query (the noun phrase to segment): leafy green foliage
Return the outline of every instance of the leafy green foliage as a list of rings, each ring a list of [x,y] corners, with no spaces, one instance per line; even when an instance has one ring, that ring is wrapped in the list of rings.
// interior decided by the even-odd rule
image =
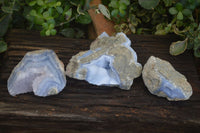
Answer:
[[[79,38],[84,36],[84,32],[81,30],[77,28],[64,28],[66,29],[62,29],[60,32],[60,34],[61,34],[66,37],[69,38]]]
[[[148,9],[152,9],[156,7],[159,3],[159,0],[138,0],[139,3],[143,8]]]
[[[109,7],[109,11],[111,12],[111,19],[116,23],[115,28],[117,32],[124,32],[126,33],[130,31],[135,34],[149,34],[164,35],[172,33],[176,34],[182,38],[182,41],[173,42],[170,47],[170,54],[175,55],[182,54],[185,50],[189,49],[193,49],[195,57],[200,57],[200,34],[198,26],[200,23],[200,0],[135,0],[129,1],[130,5],[126,7],[124,11],[129,11],[123,16],[119,16],[119,0],[113,0],[107,1],[103,0],[104,4]]]
[[[6,33],[9,28],[18,27],[23,28],[40,30],[40,34],[43,36],[57,35],[55,34],[59,33],[67,37],[71,36],[72,37],[76,38],[80,38],[84,37],[84,32],[80,29],[84,29],[84,25],[91,23],[91,19],[87,11],[90,7],[89,6],[89,2],[92,0],[75,0],[71,1],[61,0],[0,0],[0,40],[0,53],[5,51],[7,48],[7,44],[2,39]],[[68,29],[68,33],[70,33],[73,35],[66,35]],[[69,32],[72,31],[73,29],[73,32]]]
[[[91,23],[92,20],[91,19],[90,14],[89,16],[88,12],[84,12],[83,16],[82,14],[77,18],[77,22],[81,23],[82,24],[87,24]]]
[[[11,15],[10,14],[7,14],[3,15],[0,19],[0,28],[1,26],[0,31],[0,37],[3,37],[7,31],[9,24],[11,20]]]
[[[13,0],[9,0],[5,1],[3,0],[1,1],[0,2],[0,8],[1,6],[0,15],[0,53],[1,53],[7,50],[7,45],[5,41],[4,42],[3,38],[7,31],[10,23],[12,19],[12,16],[13,12],[18,10],[17,4],[16,4],[15,0],[11,1]]]
[[[124,19],[127,14],[127,9],[129,4],[130,6],[130,0],[111,0],[108,6],[109,6],[109,7],[111,11],[111,18],[117,22],[117,23],[121,21],[122,20]]]
[[[103,5],[101,4],[95,7],[99,13],[101,12],[106,18],[110,19],[116,23],[115,28],[117,32],[130,32],[137,34],[148,34],[165,35],[171,33],[176,34],[182,38],[182,41],[175,42],[171,44],[170,51],[171,55],[177,55],[182,53],[188,49],[193,49],[195,57],[200,57],[200,0],[130,0],[102,0]],[[6,51],[7,47],[6,43],[2,39],[6,33],[9,28],[16,27],[20,27],[24,28],[40,30],[41,35],[44,36],[56,35],[58,33],[66,37],[77,38],[84,37],[84,33],[82,29],[88,24],[91,23],[91,18],[87,11],[90,8],[95,8],[88,5],[91,0],[72,0],[74,1],[59,0],[0,0],[0,39],[0,52]]]
[[[7,46],[6,42],[0,39],[0,53],[5,52],[7,50]]]
[[[27,0],[27,3],[31,8],[28,13],[23,13],[27,16],[25,16],[30,22],[30,28],[34,28],[38,26],[42,28],[41,32],[40,32],[42,36],[46,36],[55,35],[57,32],[59,26],[61,30],[62,30],[70,26],[70,22],[74,20],[76,20],[75,22],[82,24],[87,24],[91,23],[91,19],[89,15],[86,10],[82,9],[84,8],[85,1],[83,0],[66,1],[64,0]]]
[[[191,25],[186,32],[183,33],[185,38],[188,38],[187,43],[188,43],[187,48],[188,49],[192,49],[194,50],[194,54],[196,57],[200,57],[200,24],[198,25],[195,23],[191,24]]]
[[[176,16],[176,19],[179,20],[183,20],[184,18],[185,17],[191,19],[192,22],[194,20],[192,14],[192,10],[190,9],[184,8],[182,3],[177,3],[175,7],[171,7],[169,10],[169,13],[172,15]]]

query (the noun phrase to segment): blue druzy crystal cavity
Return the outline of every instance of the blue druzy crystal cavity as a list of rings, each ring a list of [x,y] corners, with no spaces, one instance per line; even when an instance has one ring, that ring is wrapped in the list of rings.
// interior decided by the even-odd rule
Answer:
[[[116,86],[122,89],[129,90],[133,82],[133,79],[139,77],[141,74],[142,68],[141,64],[137,62],[137,55],[135,51],[131,48],[131,42],[126,36],[124,33],[119,33],[115,36],[110,37],[104,32],[94,41],[92,43],[90,47],[90,50],[80,52],[72,57],[66,69],[66,74],[70,77],[82,80],[85,80],[92,84],[96,85],[111,86]]]

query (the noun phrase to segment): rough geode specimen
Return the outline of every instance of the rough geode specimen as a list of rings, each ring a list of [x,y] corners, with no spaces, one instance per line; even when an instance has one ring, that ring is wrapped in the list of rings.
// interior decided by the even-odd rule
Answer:
[[[92,43],[90,47],[90,50],[81,52],[74,56],[70,59],[70,63],[67,66],[66,70],[66,74],[70,77],[75,78],[81,80],[85,80],[92,84],[98,85],[111,86],[117,86],[122,89],[129,90],[133,82],[133,79],[139,77],[141,74],[142,68],[141,64],[137,62],[137,57],[136,53],[131,47],[131,42],[126,36],[124,33],[119,33],[115,36],[114,37],[110,37],[104,32],[93,42]]]
[[[63,63],[59,60],[56,54],[51,50],[37,50],[32,52],[28,52],[24,57],[13,70],[8,80],[7,85],[10,95],[14,96],[18,94],[30,92],[34,92],[35,95],[40,96],[46,96],[58,94],[65,87],[66,83],[66,79],[65,74],[64,67]]]
[[[185,100],[189,99],[192,94],[192,88],[190,84],[187,81],[186,77],[180,73],[176,71],[170,63],[164,60],[151,56],[148,60],[146,64],[144,66],[142,73],[142,75],[144,82],[148,89],[151,93],[160,97],[165,97],[169,100],[172,101]]]

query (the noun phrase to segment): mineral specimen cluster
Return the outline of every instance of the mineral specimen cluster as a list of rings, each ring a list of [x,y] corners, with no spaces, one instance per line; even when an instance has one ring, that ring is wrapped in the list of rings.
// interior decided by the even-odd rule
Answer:
[[[28,52],[24,57],[14,69],[11,74],[8,80],[8,85],[7,85],[9,93],[13,96],[17,95],[18,94],[30,92],[34,92],[35,95],[40,96],[45,96],[54,95],[60,92],[65,87],[66,83],[66,78],[64,70],[64,66],[62,62],[58,59],[57,55],[51,50],[36,50],[38,51]]]
[[[92,84],[102,86],[113,86],[118,87],[125,90],[129,90],[132,84],[134,79],[138,77],[142,74],[143,79],[144,83],[150,92],[151,93],[160,97],[164,97],[171,101],[185,100],[189,99],[192,94],[192,87],[187,81],[186,77],[180,73],[176,71],[170,63],[166,61],[153,56],[150,57],[142,70],[142,66],[137,60],[137,55],[135,51],[131,48],[131,42],[124,33],[119,33],[114,36],[110,37],[104,32],[94,41],[92,43],[89,50],[80,52],[71,58],[65,72],[63,63],[59,60],[56,54],[51,50],[39,50],[27,53],[24,57],[14,69],[11,74],[8,80],[8,90],[10,94],[14,96],[18,94],[30,92],[34,92],[35,95],[44,97],[46,96],[58,94],[65,87],[66,83],[66,79],[65,75],[75,79],[84,80]]]
[[[81,80],[85,80],[92,84],[96,85],[113,86],[117,86],[122,89],[129,90],[133,82],[133,79],[139,77],[141,74],[142,68],[141,64],[137,62],[137,57],[136,53],[131,47],[131,42],[126,36],[124,33],[119,33],[115,36],[111,37],[109,37],[105,32],[99,36],[91,45],[89,50],[80,52],[71,58],[70,62],[67,66],[66,70],[66,74],[70,77],[75,78]]]

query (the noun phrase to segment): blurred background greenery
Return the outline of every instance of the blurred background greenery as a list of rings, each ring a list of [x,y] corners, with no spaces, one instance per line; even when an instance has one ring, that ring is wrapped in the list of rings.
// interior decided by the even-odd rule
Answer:
[[[32,30],[39,30],[42,37],[43,36],[47,36],[59,34],[71,38],[87,38],[87,25],[92,22],[91,18],[87,11],[92,8],[96,9],[96,13],[101,13],[108,19],[114,22],[116,32],[120,32],[136,34],[151,34],[160,35],[175,34],[179,36],[181,40],[171,44],[169,51],[171,55],[178,55],[189,49],[193,50],[195,57],[200,57],[200,0],[102,0],[102,4],[95,7],[90,7],[89,4],[91,0],[0,0],[0,53],[6,51],[7,45],[3,38],[8,30],[14,28],[20,28]]]

